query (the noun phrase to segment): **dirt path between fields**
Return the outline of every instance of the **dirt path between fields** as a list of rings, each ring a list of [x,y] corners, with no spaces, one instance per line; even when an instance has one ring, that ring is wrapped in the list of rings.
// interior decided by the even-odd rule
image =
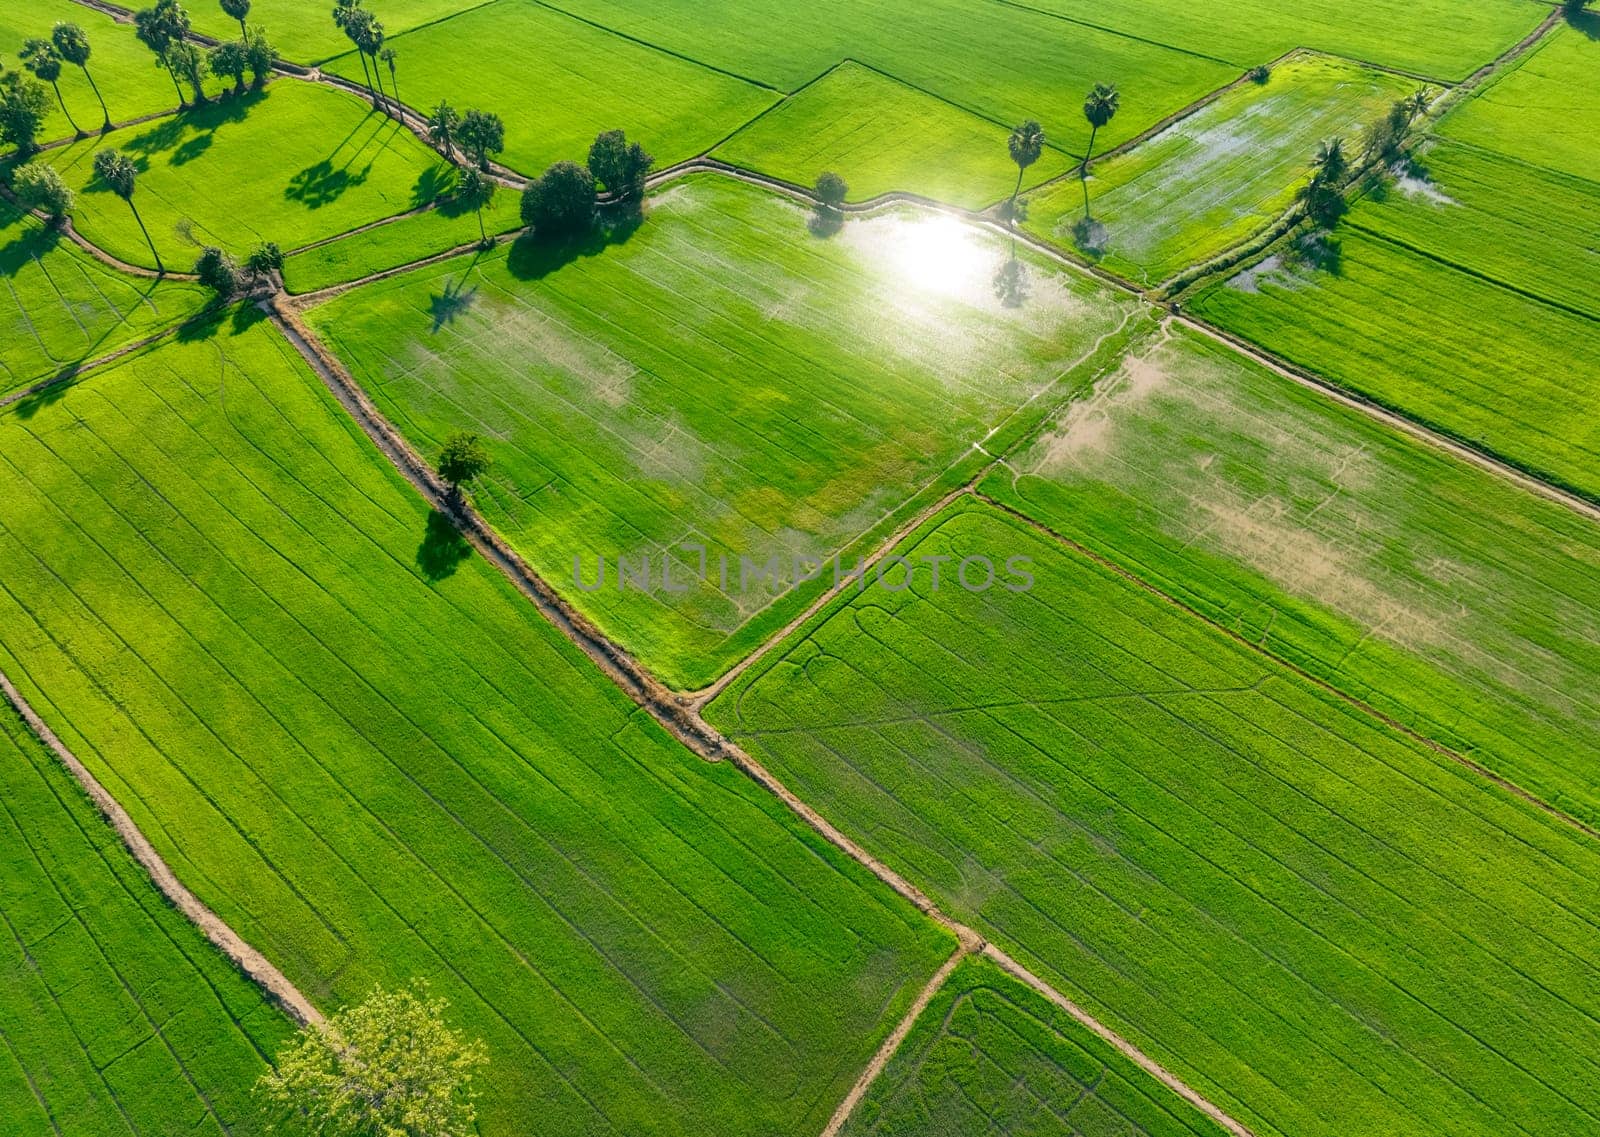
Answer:
[[[0,671],[0,693],[73,776],[162,894],[250,979],[300,1025],[323,1022],[322,1014],[276,967],[198,899],[178,879],[124,809],[39,716],[5,674]]]

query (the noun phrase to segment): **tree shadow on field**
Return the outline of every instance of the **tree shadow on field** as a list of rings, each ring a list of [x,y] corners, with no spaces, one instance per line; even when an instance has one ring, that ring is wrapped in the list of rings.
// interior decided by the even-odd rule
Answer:
[[[304,204],[308,209],[315,210],[336,200],[349,190],[364,183],[370,175],[372,167],[370,163],[354,174],[347,168],[335,169],[330,160],[325,159],[295,173],[284,190],[284,198]]]
[[[611,247],[625,244],[643,223],[643,214],[636,210],[628,210],[613,217],[600,220],[588,231],[582,234],[560,237],[541,237],[532,232],[524,232],[511,244],[507,258],[507,268],[517,280],[538,280],[583,257],[598,255]]]
[[[1566,19],[1569,25],[1591,40],[1600,40],[1600,12],[1585,10],[1566,13]]]
[[[479,287],[466,288],[466,281],[472,272],[477,260],[475,255],[473,262],[467,266],[456,280],[446,280],[443,293],[437,293],[430,296],[431,333],[437,333],[445,325],[453,322],[472,307]]]
[[[427,581],[437,582],[451,576],[462,563],[472,555],[471,545],[449,517],[437,510],[432,510],[428,516],[423,537],[416,554],[416,562]]]
[[[20,273],[23,268],[44,256],[58,245],[62,236],[61,230],[53,226],[38,226],[31,221],[23,223],[21,230],[17,236],[0,248],[0,277],[13,277]]]
[[[212,339],[226,324],[231,335],[236,335],[269,318],[254,302],[245,301],[231,305],[213,304],[180,325],[176,331],[175,338],[178,342],[191,343]]]
[[[142,161],[141,169],[147,169],[150,159],[160,154],[169,153],[168,163],[175,166],[185,164],[203,155],[212,145],[216,132],[225,125],[243,121],[251,109],[266,96],[258,90],[241,97],[211,101],[161,120],[121,144],[121,148]]]
[[[456,166],[440,161],[420,172],[412,188],[411,201],[413,208],[419,208],[437,202],[441,211],[455,198],[445,197],[456,188],[458,180]],[[454,212],[446,216],[456,216]]]
[[[815,237],[826,240],[836,235],[843,229],[845,222],[845,215],[843,211],[818,201],[807,218],[807,230]]]

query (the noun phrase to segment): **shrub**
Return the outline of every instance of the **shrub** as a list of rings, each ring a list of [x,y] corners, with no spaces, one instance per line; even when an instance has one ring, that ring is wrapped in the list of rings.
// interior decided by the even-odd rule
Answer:
[[[833,171],[825,171],[818,176],[815,186],[815,195],[823,205],[836,210],[842,206],[848,195],[848,185],[842,177]]]
[[[610,130],[597,136],[589,152],[587,166],[597,181],[618,200],[637,200],[643,196],[646,180],[654,160],[638,143],[628,143],[623,130]]]
[[[52,166],[36,163],[21,167],[16,172],[13,179],[14,190],[25,207],[46,213],[53,222],[59,223],[72,210],[75,203],[75,194]]]
[[[228,254],[215,246],[206,246],[195,264],[195,271],[203,285],[216,293],[219,299],[228,299],[238,290],[239,276],[236,264]]]

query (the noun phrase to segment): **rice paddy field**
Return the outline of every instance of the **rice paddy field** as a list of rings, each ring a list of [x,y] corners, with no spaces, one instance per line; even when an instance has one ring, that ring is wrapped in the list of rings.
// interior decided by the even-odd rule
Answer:
[[[597,132],[622,127],[665,167],[708,150],[778,98],[774,91],[619,36],[533,0],[495,0],[448,20],[396,38],[393,45],[402,58],[399,82],[404,100],[413,106],[430,110],[444,99],[463,110],[471,106],[498,113],[506,124],[504,152],[498,160],[531,177],[559,159],[583,162]],[[350,53],[330,62],[327,70],[361,81],[361,59]]]
[[[849,183],[849,201],[863,201],[895,191],[910,192],[960,207],[980,210],[1008,196],[1016,185],[1016,172],[1006,152],[1008,126],[982,119],[860,64],[847,61],[747,125],[713,152],[718,159],[799,185],[811,186],[824,169],[839,173]],[[1076,164],[1070,155],[1049,144],[1022,180],[1025,189],[1059,175]]]
[[[1094,165],[1086,185],[1077,178],[1064,179],[1029,201],[1028,228],[1045,239],[1088,255],[1141,286],[1155,285],[1248,239],[1283,214],[1310,176],[1309,159],[1322,138],[1356,137],[1416,84],[1379,70],[1321,56],[1300,56],[1273,68],[1265,83],[1245,82],[1131,151]]]
[[[74,22],[86,33],[92,51],[86,65],[94,85],[76,65],[65,64],[58,84],[62,102],[80,129],[97,133],[105,118],[93,88],[97,85],[113,123],[125,123],[135,118],[175,109],[179,98],[167,73],[156,66],[153,54],[137,40],[132,26],[118,23],[103,12],[69,0],[0,0],[0,65],[7,70],[22,70],[19,53],[26,39],[49,38],[55,23]],[[73,137],[73,130],[52,91],[42,137],[48,141]],[[208,94],[215,94],[223,85],[209,76],[204,84]]]
[[[1228,629],[1574,814],[1600,823],[1600,705],[1589,697],[1586,677],[1600,667],[1600,528],[1594,521],[1388,428],[1240,356],[1207,336],[1169,324],[984,480],[983,491],[1106,557]]]
[[[266,1059],[289,1035],[289,1023],[161,896],[66,771],[7,705],[0,707],[0,856],[4,863],[4,905],[0,915],[0,1114],[13,1137],[121,1133],[264,1134],[268,1124],[248,1096],[251,1084],[266,1068]]]
[[[1260,1134],[1571,1134],[1591,1127],[1599,1107],[1593,1070],[1596,953],[1595,840],[1396,731],[1116,571],[1043,535],[1029,523],[978,503],[953,505],[904,542],[888,583],[841,597],[719,695],[707,714],[798,794],[934,898]],[[1032,589],[952,587],[950,565],[974,556],[1031,558]],[[928,557],[950,557],[935,587]]]
[[[955,1137],[996,1132],[1036,1134],[1040,1137],[1106,1137],[1135,1133],[1150,1137],[1219,1137],[1225,1131],[1155,1081],[1057,1007],[986,960],[970,958],[958,966],[925,1011],[887,1069],[841,1130],[845,1137]]]
[[[486,515],[559,591],[675,686],[703,686],[797,612],[833,576],[832,564],[798,590],[795,557],[817,563],[844,549],[841,572],[910,513],[968,478],[986,458],[977,445],[1003,446],[1069,393],[1080,367],[1133,320],[1135,303],[1078,274],[1050,269],[991,233],[938,215],[908,210],[851,221],[838,234],[816,236],[801,206],[735,180],[704,174],[654,198],[645,224],[608,245],[565,251],[527,242],[427,268],[344,293],[308,312],[309,323],[419,451],[431,455],[457,429],[482,434],[496,463],[476,499]],[[655,566],[649,588],[622,582],[618,558],[636,567],[648,556]],[[759,574],[771,558],[779,558],[773,582]],[[662,584],[662,557],[670,558],[671,587]]]
[[[481,1081],[480,1132],[520,1135],[532,1110],[551,1131],[814,1133],[954,942],[728,765],[711,765],[683,750],[429,511],[373,449],[286,342],[246,308],[198,334],[97,372],[30,418],[6,411],[0,423],[0,665],[201,897],[325,1009],[420,976],[451,1003],[452,1024],[485,1041],[494,1063]]]
[[[43,379],[109,353],[140,337],[165,329],[200,308],[205,300],[200,288],[181,282],[161,282],[124,275],[99,261],[57,231],[52,231],[5,201],[0,201],[0,302],[0,335],[6,347],[0,358],[0,398]]]
[[[242,260],[260,241],[271,240],[288,250],[430,202],[450,181],[441,160],[412,134],[352,95],[323,86],[283,78],[260,92],[223,100],[112,135],[106,143],[92,138],[49,153],[47,159],[79,193],[73,224],[91,241],[129,263],[154,268],[155,261],[130,208],[99,181],[93,171],[93,155],[109,143],[127,154],[140,168],[133,200],[168,270],[189,271],[202,246],[214,243]]]
[[[279,57],[302,64],[317,64],[351,50],[351,42],[330,18],[332,4],[308,4],[303,0],[252,0],[247,26],[266,26]],[[367,4],[381,19],[386,36],[392,39],[409,30],[444,19],[477,6],[484,0],[385,0],[382,4]],[[188,7],[196,29],[218,39],[238,38],[239,24],[224,13],[218,4],[196,2]]]

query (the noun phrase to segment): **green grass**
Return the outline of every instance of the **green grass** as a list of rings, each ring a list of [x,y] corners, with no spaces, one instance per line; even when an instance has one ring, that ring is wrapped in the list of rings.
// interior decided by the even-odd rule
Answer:
[[[105,14],[70,0],[0,0],[0,65],[9,70],[23,69],[18,54],[26,38],[48,38],[55,23],[70,22],[79,25],[88,36],[92,52],[87,66],[114,122],[124,122],[147,114],[175,110],[179,99],[167,72],[156,65],[154,55],[138,41],[131,25],[118,23]],[[67,63],[58,82],[62,98],[80,128],[97,133],[103,121],[100,105],[81,69]],[[52,92],[43,138],[53,140],[72,136],[72,131]],[[213,78],[206,79],[206,91],[216,94],[223,86]],[[184,86],[185,99],[190,95],[189,87]],[[111,145],[121,136],[112,134]]]
[[[944,574],[936,591],[923,561],[910,590],[874,585],[831,606],[711,704],[710,717],[830,820],[1257,1133],[1300,1137],[1566,1135],[1593,1130],[1600,1113],[1596,1034],[1600,845],[1438,753],[1414,743],[1137,585],[1000,512],[975,504],[946,511],[901,547],[906,557],[1031,557],[1032,591],[967,592]]]
[[[0,666],[134,817],[183,880],[325,1009],[420,975],[452,1003],[455,1025],[485,1040],[492,1058],[481,1101],[483,1134],[525,1135],[530,1115],[551,1132],[813,1134],[953,942],[730,766],[708,764],[677,745],[480,558],[468,557],[283,340],[245,308],[210,333],[141,354],[84,380],[36,416],[0,415]]]
[[[253,0],[246,22],[248,26],[264,26],[279,57],[306,64],[317,63],[351,50],[351,42],[331,21],[332,3],[309,3],[305,0]],[[382,0],[382,4],[367,4],[380,19],[389,40],[410,29],[474,7],[484,0]],[[238,39],[239,24],[223,12],[215,0],[199,0],[186,6],[196,30],[220,39]],[[396,61],[402,77],[407,63],[403,56]],[[386,68],[383,75],[385,85],[390,81]]]
[[[1223,1131],[1061,1010],[984,959],[969,958],[953,972],[844,1127],[843,1137],[968,1137],[983,1134],[1041,1137],[1220,1137]]]
[[[824,169],[840,173],[850,185],[850,201],[863,201],[895,190],[912,192],[953,205],[980,210],[1010,195],[1017,173],[1007,153],[1008,128],[968,113],[862,65],[847,62],[747,126],[713,153],[716,158],[808,187]],[[1066,171],[1074,161],[1059,149],[1047,147],[1040,161],[1027,171],[1025,188]]]
[[[1029,0],[1031,6],[1181,48],[1222,57],[1242,67],[1265,62],[1299,46],[1445,80],[1460,80],[1532,32],[1549,7],[1524,0],[1494,0],[1464,6],[1449,0],[1388,0],[1356,6],[1337,0],[1309,0],[1289,5],[1276,0],[1213,0],[1207,3],[1174,4],[1158,0],[1120,0],[1110,5],[1089,0]]]
[[[443,161],[405,129],[353,96],[322,85],[281,78],[261,92],[209,104],[195,111],[118,133],[109,141],[132,157],[141,169],[133,199],[168,269],[189,271],[202,245],[215,243],[242,259],[258,242],[271,239],[287,250],[429,202],[450,179]],[[129,207],[93,176],[93,155],[106,144],[92,138],[50,153],[47,159],[79,192],[73,223],[86,238],[128,262],[154,268],[154,261]]]
[[[957,486],[987,460],[974,444],[1017,438],[1065,389],[1057,383],[1134,313],[1135,303],[1080,275],[1020,262],[1030,293],[1012,308],[996,297],[994,278],[1009,254],[1002,237],[910,209],[850,222],[831,239],[812,236],[803,207],[734,179],[705,175],[679,182],[652,200],[644,224],[620,242],[571,255],[528,241],[351,290],[308,314],[313,326],[420,452],[431,455],[458,429],[482,433],[496,464],[476,497],[485,514],[556,588],[675,686],[704,686],[798,611],[819,584],[793,589],[792,559],[865,549],[914,508]],[[621,587],[618,557],[635,566],[647,555],[654,567],[651,588]],[[778,582],[764,584],[752,569],[741,586],[741,556],[759,565],[780,557]],[[669,556],[679,594],[661,587],[662,560]],[[604,587],[595,588],[598,557],[609,565]],[[582,560],[583,588],[575,582],[574,558]]]
[[[1600,89],[1591,81],[1600,62],[1600,15],[1591,12],[1584,16],[1582,27],[1564,26],[1551,33],[1534,50],[1450,114],[1440,129],[1445,136],[1491,149],[1509,156],[1579,177],[1595,179],[1600,168]]]
[[[0,340],[6,345],[0,356],[0,396],[110,352],[131,341],[178,322],[204,305],[207,296],[197,285],[132,278],[106,266],[60,234],[47,228],[11,205],[0,200],[0,295],[10,301],[0,308]]]
[[[250,1088],[290,1029],[290,1023],[162,897],[63,767],[33,737],[9,704],[0,703],[0,847],[5,883],[0,922],[0,1114],[10,1137],[44,1137],[51,1134],[261,1134],[267,1129],[250,1096]]]
[[[1259,366],[1204,336],[1175,329],[1142,349],[982,483],[984,490],[1091,548],[1278,655],[1513,780],[1562,808],[1600,826],[1600,704],[1587,679],[1600,670],[1600,526],[1479,468],[1426,447]]]
[[[1346,222],[1500,283],[1600,319],[1600,182],[1573,177],[1470,146],[1441,141],[1424,148],[1419,168],[1366,194]]]
[[[1088,188],[1089,231],[1078,228],[1085,214],[1084,187],[1076,176],[1060,182],[1030,200],[1028,228],[1046,239],[1100,259],[1106,268],[1145,286],[1157,284],[1250,238],[1281,215],[1310,176],[1309,160],[1320,140],[1341,135],[1355,143],[1365,125],[1380,118],[1415,85],[1386,73],[1337,60],[1302,56],[1273,70],[1266,84],[1246,83],[1129,152],[1093,166]]]
[[[845,59],[853,59],[1008,128],[1027,118],[1039,119],[1054,144],[1069,152],[1080,152],[1089,135],[1081,108],[1084,95],[1097,82],[1117,82],[1122,92],[1122,111],[1098,141],[1114,146],[1237,76],[1239,68],[1058,19],[1012,4],[973,4],[965,0],[919,0],[913,11],[897,0],[819,0],[799,7],[784,0],[743,0],[739,3],[706,3],[701,0],[634,0],[623,6],[607,0],[559,0],[558,7],[681,55],[792,92]]]
[[[526,174],[535,175],[557,160],[584,161],[596,133],[618,127],[643,144],[661,168],[704,152],[777,99],[776,93],[619,37],[529,0],[501,0],[394,40],[402,59],[401,98],[424,112],[446,99],[460,110],[475,107],[499,113],[505,124],[505,150],[498,160]],[[329,70],[360,81],[360,58],[346,54],[329,65]]]
[[[310,292],[404,265],[479,240],[479,222],[473,212],[460,210],[446,199],[441,208],[433,208],[287,255],[282,269],[285,286],[290,293]],[[519,193],[500,187],[491,206],[483,212],[483,228],[492,236],[521,228]]]
[[[1284,253],[1194,296],[1187,308],[1334,382],[1396,408],[1523,467],[1600,498],[1600,423],[1588,408],[1600,371],[1600,337],[1594,320],[1558,309],[1349,226],[1338,230],[1339,256],[1318,268]]]

